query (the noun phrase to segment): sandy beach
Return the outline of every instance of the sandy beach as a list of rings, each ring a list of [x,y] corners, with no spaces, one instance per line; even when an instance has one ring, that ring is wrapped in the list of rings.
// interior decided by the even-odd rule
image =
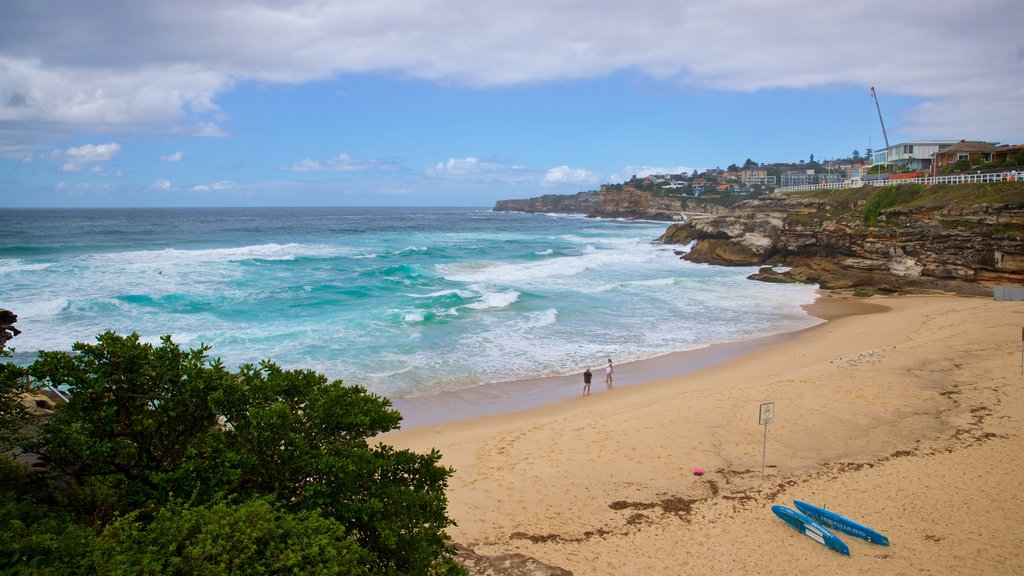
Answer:
[[[441,450],[444,464],[456,469],[449,486],[449,514],[459,524],[449,530],[454,541],[485,555],[521,553],[580,576],[642,574],[1024,574],[1024,557],[1015,528],[1024,513],[1024,472],[1024,381],[1021,352],[1024,303],[939,295],[857,298],[825,293],[809,311],[830,320],[711,367],[690,371],[680,364],[676,375],[607,391],[599,370],[590,398],[575,397],[526,410],[398,431],[380,438],[385,443],[418,451]],[[887,548],[839,533],[850,549],[849,557],[828,550],[777,519],[769,509],[776,504],[792,507],[795,499],[825,506],[882,532],[892,540]],[[775,420],[766,427],[759,425],[759,406],[774,402]],[[642,363],[618,367],[620,376],[629,370],[645,371]]]

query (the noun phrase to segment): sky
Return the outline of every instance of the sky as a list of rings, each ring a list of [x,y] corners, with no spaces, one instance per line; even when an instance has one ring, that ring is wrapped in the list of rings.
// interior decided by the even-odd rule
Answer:
[[[1024,2],[1017,0],[616,0],[174,0],[0,0],[0,207],[353,206],[493,206],[495,200],[575,193],[649,174],[687,172],[744,163],[819,161],[886,147],[870,87],[875,87],[890,145],[911,140],[981,140],[1005,144],[1024,144]]]

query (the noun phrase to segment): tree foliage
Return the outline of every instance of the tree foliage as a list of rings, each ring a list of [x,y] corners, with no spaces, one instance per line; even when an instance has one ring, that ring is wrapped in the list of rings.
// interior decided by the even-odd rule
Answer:
[[[22,396],[27,390],[27,371],[12,363],[0,364],[0,452],[7,452],[15,446],[16,438],[27,423],[29,415],[22,403]],[[8,354],[6,350],[0,348],[0,358]]]
[[[268,361],[231,372],[207,357],[208,347],[184,351],[166,337],[156,346],[109,332],[98,336],[95,344],[75,343],[73,353],[45,352],[28,368],[33,377],[67,388],[72,401],[56,411],[27,449],[39,455],[48,467],[33,483],[46,489],[24,492],[11,511],[16,521],[3,529],[22,531],[31,545],[0,544],[0,572],[4,558],[43,558],[49,568],[39,573],[189,574],[192,560],[219,567],[212,574],[257,573],[419,574],[459,573],[448,544],[445,488],[452,470],[439,465],[440,453],[419,454],[368,442],[376,435],[397,428],[401,418],[386,399],[311,371],[285,370]],[[60,535],[72,526],[88,528],[82,553],[67,559],[67,550],[46,545],[46,537]],[[264,571],[242,570],[230,557],[239,555]],[[146,555],[155,550],[175,550],[171,563]],[[60,513],[42,522],[38,511],[55,506]],[[310,560],[303,549],[319,550],[317,562]],[[88,549],[105,550],[106,564]],[[232,541],[229,527],[241,530]],[[210,543],[197,549],[196,538]]]

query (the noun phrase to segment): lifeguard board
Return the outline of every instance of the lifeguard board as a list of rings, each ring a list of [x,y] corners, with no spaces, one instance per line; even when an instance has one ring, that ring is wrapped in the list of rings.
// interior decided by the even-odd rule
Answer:
[[[776,505],[772,506],[772,510],[777,516],[795,529],[822,545],[845,555],[850,556],[849,547],[831,532],[810,518],[801,513],[785,507]]]
[[[872,529],[840,515],[820,507],[800,501],[793,501],[798,510],[818,523],[828,527],[865,540],[872,543],[887,546],[889,545],[889,538]]]

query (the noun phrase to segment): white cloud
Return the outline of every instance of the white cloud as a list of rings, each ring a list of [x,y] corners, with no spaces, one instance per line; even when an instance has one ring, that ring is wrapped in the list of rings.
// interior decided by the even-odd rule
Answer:
[[[226,137],[230,134],[218,124],[214,122],[198,122],[194,123],[176,125],[166,130],[168,134],[179,137],[210,138],[219,138]]]
[[[324,161],[307,159],[288,165],[282,166],[280,170],[294,172],[358,172],[377,171],[392,172],[401,170],[402,166],[395,162],[376,160],[358,160],[351,157],[346,153],[342,153],[338,156]]]
[[[427,174],[434,176],[467,176],[498,172],[502,167],[498,164],[481,161],[475,157],[466,157],[464,158],[451,158],[445,162],[441,162],[427,169]]]
[[[147,189],[162,190],[168,190],[172,188],[171,181],[164,179],[158,179],[150,184]]]
[[[111,131],[155,131],[222,137],[216,97],[239,82],[301,83],[355,73],[381,73],[476,87],[504,86],[601,77],[625,70],[674,81],[691,88],[737,91],[879,85],[886,93],[923,100],[906,115],[906,133],[939,134],[949,126],[968,126],[992,139],[1010,141],[1024,133],[1024,89],[1020,34],[1024,10],[1019,0],[946,1],[922,0],[861,0],[857,2],[714,0],[612,2],[580,0],[520,3],[503,0],[436,0],[428,3],[388,0],[360,3],[299,0],[279,4],[255,0],[180,0],[171,4],[112,0],[107,11],[90,11],[78,0],[6,3],[0,25],[0,120],[12,128],[0,134],[0,151],[24,131],[67,132],[69,127]],[[951,115],[936,118],[932,110]]]
[[[440,162],[424,170],[426,177],[481,182],[491,182],[509,184],[533,181],[538,177],[535,173],[521,166],[481,160],[475,157],[467,157],[463,158],[452,158],[444,162]]]
[[[192,187],[192,190],[198,192],[214,192],[232,190],[236,189],[237,187],[236,183],[229,181],[221,181],[210,184],[196,185]]]
[[[85,182],[70,184],[64,181],[59,181],[55,186],[56,189],[61,190],[96,191],[106,191],[111,190],[112,187],[108,184],[102,184]]]
[[[543,179],[543,185],[550,185],[574,184],[583,185],[592,185],[601,182],[601,174],[584,168],[573,168],[563,165],[548,170]]]
[[[182,160],[184,155],[182,151],[177,151],[171,154],[160,156],[159,159],[162,162],[178,162]]]
[[[69,148],[58,154],[65,162],[61,170],[64,172],[74,172],[81,171],[86,164],[109,161],[116,157],[121,148],[120,144],[113,142],[99,145],[87,144],[82,146]],[[94,166],[92,170],[97,171],[98,166]]]
[[[693,167],[679,166],[625,166],[611,176],[611,181],[616,182],[626,181],[630,179],[634,176],[641,178],[653,175],[682,174],[690,174],[694,169]]]

